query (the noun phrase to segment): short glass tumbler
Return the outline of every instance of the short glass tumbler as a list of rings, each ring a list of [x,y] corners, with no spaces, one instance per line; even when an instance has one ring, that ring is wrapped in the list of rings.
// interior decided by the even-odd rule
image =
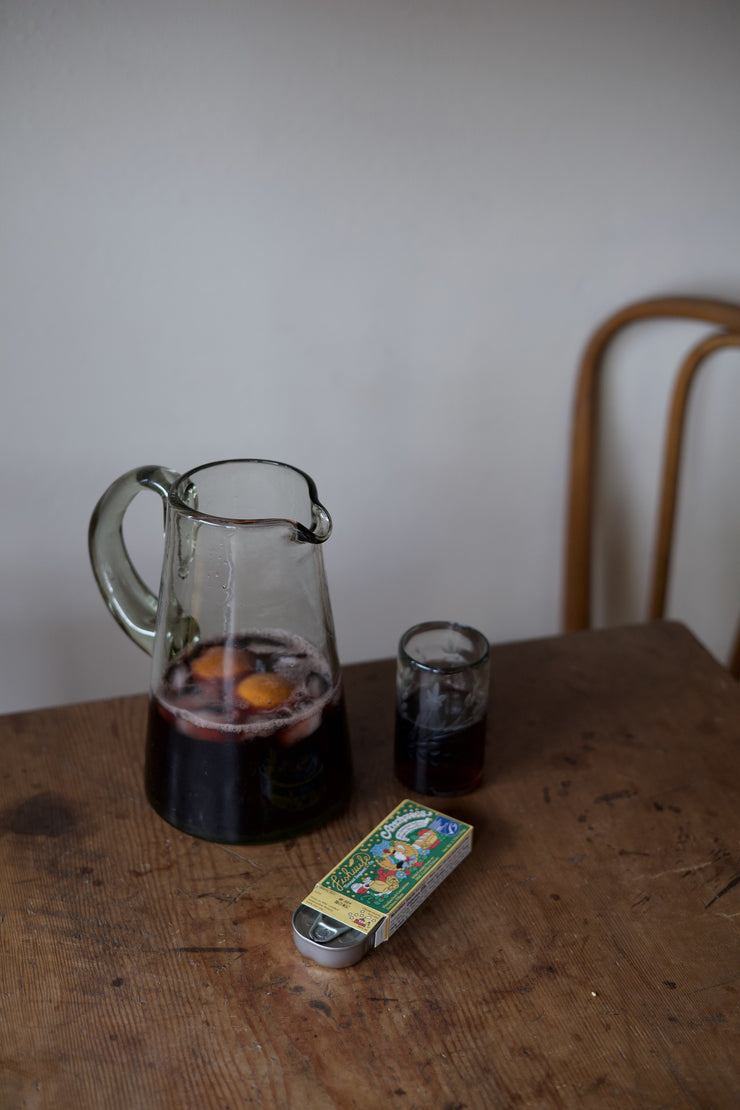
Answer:
[[[480,785],[483,772],[489,692],[489,645],[485,636],[474,628],[454,623],[437,621],[415,625],[403,634],[399,643],[396,680],[397,691],[394,770],[401,783],[415,791],[430,796],[451,797],[469,793]]]

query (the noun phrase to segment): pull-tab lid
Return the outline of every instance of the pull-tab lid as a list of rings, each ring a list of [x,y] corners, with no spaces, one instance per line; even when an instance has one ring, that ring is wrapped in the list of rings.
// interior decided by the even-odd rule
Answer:
[[[337,968],[350,966],[360,960],[372,945],[372,935],[367,935],[302,903],[294,912],[292,921],[295,946],[301,954],[325,966]]]

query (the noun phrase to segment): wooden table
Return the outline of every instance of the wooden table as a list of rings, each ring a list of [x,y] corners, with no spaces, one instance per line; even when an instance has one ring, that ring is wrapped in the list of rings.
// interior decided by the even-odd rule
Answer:
[[[391,776],[393,664],[389,661],[346,667],[345,678],[356,765],[356,796],[346,815],[314,833],[278,846],[233,847],[204,843],[174,831],[149,809],[141,789],[145,697],[125,698],[7,716],[0,720],[0,1107],[107,1108],[379,1108],[448,1110],[533,1107],[736,1108],[740,1103],[740,743],[740,689],[681,625],[664,623],[494,647],[486,784],[476,793],[438,807],[475,825],[474,851],[389,942],[347,970],[324,969],[296,953],[290,914],[314,883],[406,794]]]

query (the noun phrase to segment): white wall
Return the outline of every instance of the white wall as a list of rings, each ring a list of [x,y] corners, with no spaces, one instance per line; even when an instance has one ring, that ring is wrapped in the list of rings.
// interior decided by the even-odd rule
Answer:
[[[241,455],[280,458],[310,471],[336,524],[325,555],[341,653],[346,661],[390,655],[404,626],[436,614],[475,623],[495,642],[559,630],[565,477],[574,365],[586,335],[602,316],[633,298],[674,291],[740,298],[740,5],[699,0],[373,0],[34,0],[0,0],[0,366],[2,711],[145,689],[148,660],[118,629],[100,601],[87,561],[86,524],[97,497],[118,473],[151,461],[182,470],[211,459]],[[692,594],[696,629],[721,652],[737,612],[738,520],[738,364],[725,354],[700,388],[693,425],[707,430],[720,469],[700,474],[691,505],[716,513],[687,557],[693,570],[711,533],[725,554],[709,575],[721,594],[718,612]],[[615,401],[641,489],[648,469],[631,438],[657,442],[649,411],[658,386],[638,369],[621,374]],[[160,502],[143,494],[131,519],[131,544],[151,578],[158,572]],[[618,576],[629,601],[634,574],[622,561]],[[636,618],[614,594],[609,618]],[[660,331],[652,346],[663,357],[673,341]],[[714,465],[713,451],[700,447],[692,455]]]

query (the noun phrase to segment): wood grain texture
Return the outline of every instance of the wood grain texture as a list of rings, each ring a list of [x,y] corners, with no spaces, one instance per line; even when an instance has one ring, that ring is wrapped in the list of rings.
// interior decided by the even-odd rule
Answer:
[[[405,795],[392,776],[393,665],[389,660],[345,668],[355,763],[355,796],[345,815],[313,833],[278,845],[232,847],[201,842],[171,829],[149,809],[141,787],[146,699],[137,696],[0,718],[0,1108],[127,1107],[395,1108],[399,1110],[508,1107],[735,1108],[740,1087],[738,992],[740,984],[740,689],[679,624],[658,623],[495,647],[485,786],[474,794],[438,807],[475,825],[474,851],[391,940],[351,969],[327,970],[299,956],[291,940],[291,912],[313,884]]]

